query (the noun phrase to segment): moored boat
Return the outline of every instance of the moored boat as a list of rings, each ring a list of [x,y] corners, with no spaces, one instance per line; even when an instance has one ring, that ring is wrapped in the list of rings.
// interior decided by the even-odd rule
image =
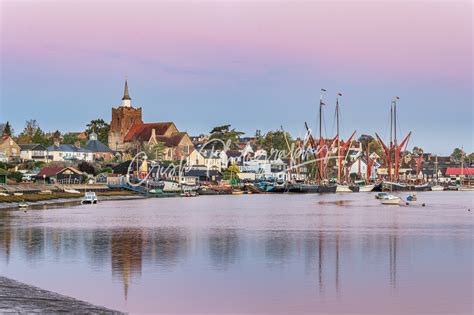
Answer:
[[[353,192],[352,191],[348,185],[342,185],[338,184],[336,190],[337,193],[349,192]]]
[[[369,192],[373,190],[375,186],[376,185],[365,185],[363,186],[359,186],[359,192]]]
[[[335,193],[337,188],[337,186],[335,185],[320,185],[318,189],[318,193]]]
[[[405,191],[409,190],[407,185],[401,183],[388,181],[384,181],[383,183],[382,181],[382,190],[385,191]]]
[[[431,186],[431,190],[434,191],[443,191],[444,189],[444,187],[440,185],[433,185],[435,186]]]
[[[81,202],[81,204],[96,204],[98,201],[97,197],[95,192],[86,192]]]
[[[388,195],[382,199],[380,199],[381,204],[386,205],[399,205],[401,200],[401,198],[393,195]]]
[[[18,203],[18,207],[21,209],[25,209],[29,207],[29,204],[24,201],[22,201]]]

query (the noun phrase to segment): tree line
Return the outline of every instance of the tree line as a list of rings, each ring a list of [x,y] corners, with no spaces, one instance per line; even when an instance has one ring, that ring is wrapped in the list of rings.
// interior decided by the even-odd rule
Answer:
[[[79,139],[78,135],[82,133],[89,135],[94,132],[98,135],[98,140],[108,146],[108,136],[110,125],[102,119],[96,119],[87,124],[85,129],[81,132],[76,133],[72,132],[67,132],[63,134],[58,130],[51,132],[45,132],[40,126],[40,125],[36,119],[31,119],[26,121],[23,129],[20,133],[15,134],[14,129],[8,121],[5,123],[0,123],[0,134],[3,136],[11,136],[18,144],[40,144],[46,146],[52,145],[56,140],[60,140],[61,143],[72,144],[79,140],[83,146],[87,141],[87,139]]]

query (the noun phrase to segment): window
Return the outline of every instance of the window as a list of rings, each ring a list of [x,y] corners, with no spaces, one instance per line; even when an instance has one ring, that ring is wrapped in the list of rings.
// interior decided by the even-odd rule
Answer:
[[[130,125],[134,124],[133,123],[133,117],[130,117]]]

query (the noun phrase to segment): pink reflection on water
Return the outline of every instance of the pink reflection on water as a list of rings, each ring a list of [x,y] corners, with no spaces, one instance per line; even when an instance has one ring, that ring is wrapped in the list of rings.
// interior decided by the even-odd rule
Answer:
[[[407,313],[472,313],[472,214],[466,210],[472,205],[472,193],[451,192],[431,193],[419,193],[419,203],[408,207],[382,207],[371,194],[214,196],[193,198],[106,202],[94,207],[85,207],[2,213],[0,236],[0,269],[2,274],[21,281],[97,304],[134,313],[367,313],[378,314]],[[421,207],[421,202],[426,202],[428,207]]]

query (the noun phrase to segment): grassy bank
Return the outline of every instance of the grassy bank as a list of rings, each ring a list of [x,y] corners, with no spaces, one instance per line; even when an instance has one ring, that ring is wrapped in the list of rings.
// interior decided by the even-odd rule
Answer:
[[[26,194],[19,196],[12,196],[14,195],[6,196],[0,196],[0,203],[15,203],[23,201],[26,202],[34,202],[51,200],[58,199],[68,199],[79,198],[83,196],[83,193],[79,194],[75,194],[67,193],[61,192],[63,193],[39,194]],[[96,194],[99,196],[128,196],[135,195],[135,193],[128,191],[108,191],[104,192],[97,192]]]

